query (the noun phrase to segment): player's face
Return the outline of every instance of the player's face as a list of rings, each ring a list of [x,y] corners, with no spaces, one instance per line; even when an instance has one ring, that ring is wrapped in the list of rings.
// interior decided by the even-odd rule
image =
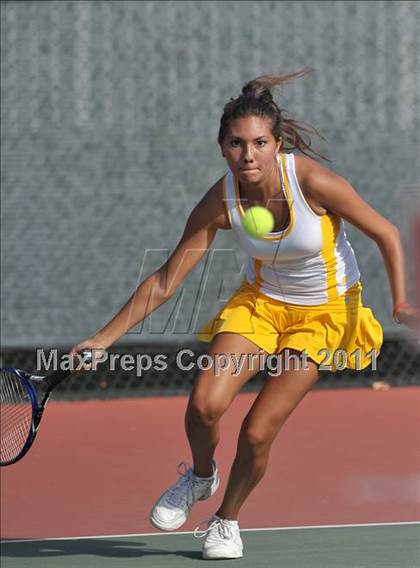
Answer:
[[[231,122],[227,130],[225,137],[221,146],[222,152],[231,170],[239,180],[246,184],[259,184],[272,175],[276,165],[276,157],[281,145],[281,141],[276,141],[271,131],[271,119],[254,116],[247,116]]]

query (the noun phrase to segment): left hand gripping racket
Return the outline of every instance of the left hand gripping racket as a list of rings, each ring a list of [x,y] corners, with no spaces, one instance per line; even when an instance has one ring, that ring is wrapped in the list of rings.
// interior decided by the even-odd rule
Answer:
[[[19,369],[12,368],[0,369],[0,422],[1,426],[0,451],[0,466],[10,465],[17,462],[28,452],[34,441],[39,427],[44,410],[52,391],[67,377],[71,374],[71,370],[58,370],[45,377],[30,375]],[[82,351],[81,355],[83,363],[89,364],[92,359],[91,351]]]

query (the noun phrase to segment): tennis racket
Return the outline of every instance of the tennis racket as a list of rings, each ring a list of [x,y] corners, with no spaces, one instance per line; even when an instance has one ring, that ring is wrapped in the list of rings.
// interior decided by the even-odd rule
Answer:
[[[58,370],[45,377],[28,374],[19,369],[12,368],[0,369],[0,422],[1,426],[0,451],[0,466],[11,465],[21,459],[29,450],[35,439],[45,407],[54,388],[72,373],[68,370]],[[91,351],[81,351],[82,362],[89,364],[92,359]]]

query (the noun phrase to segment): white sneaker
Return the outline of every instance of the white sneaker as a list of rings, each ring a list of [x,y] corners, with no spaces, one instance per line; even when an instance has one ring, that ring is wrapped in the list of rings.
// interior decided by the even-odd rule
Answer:
[[[240,535],[239,526],[237,521],[228,520],[220,518],[214,515],[208,523],[208,528],[203,534],[198,535],[198,526],[193,534],[198,538],[206,537],[202,549],[203,559],[231,559],[243,557],[243,544]]]
[[[183,461],[179,464],[177,469],[180,477],[177,482],[163,493],[153,507],[150,516],[150,521],[152,525],[161,530],[170,531],[177,529],[185,523],[192,507],[197,501],[207,499],[214,494],[218,487],[220,482],[216,464],[213,460],[213,475],[208,478],[203,478],[197,477],[189,467]]]

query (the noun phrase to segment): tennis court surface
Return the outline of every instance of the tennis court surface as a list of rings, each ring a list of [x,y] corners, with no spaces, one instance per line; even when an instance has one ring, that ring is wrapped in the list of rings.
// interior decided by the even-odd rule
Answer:
[[[242,536],[246,552],[245,557],[235,561],[244,567],[272,567],[295,568],[299,567],[324,568],[374,567],[389,568],[404,567],[417,568],[419,559],[417,546],[420,540],[420,524],[393,525],[283,529],[244,530]],[[92,568],[103,566],[126,567],[139,566],[150,568],[170,566],[174,568],[201,566],[205,561],[201,559],[200,543],[191,534],[173,533],[168,535],[146,534],[134,536],[118,536],[64,540],[45,540],[4,544],[2,550],[4,566],[17,567],[31,566],[35,568],[59,565],[63,567],[84,566]],[[217,566],[232,565],[233,560],[217,560]]]
[[[175,397],[74,402],[51,402],[34,447],[22,461],[1,471],[2,523],[2,568],[54,566],[172,567],[202,565],[200,540],[192,534],[196,526],[210,517],[220,503],[234,452],[240,423],[257,393],[244,393],[239,395],[221,422],[222,438],[216,455],[222,479],[221,489],[210,500],[197,504],[182,531],[168,534],[155,531],[148,521],[149,509],[164,489],[176,479],[176,465],[183,460],[188,461],[189,453],[183,430],[183,415],[187,399],[183,396]],[[242,566],[296,568],[414,568],[420,566],[420,484],[420,388],[402,387],[388,390],[348,389],[310,392],[287,422],[273,446],[271,462],[266,476],[247,501],[240,518],[245,556],[236,562]],[[234,562],[221,560],[219,566]]]

